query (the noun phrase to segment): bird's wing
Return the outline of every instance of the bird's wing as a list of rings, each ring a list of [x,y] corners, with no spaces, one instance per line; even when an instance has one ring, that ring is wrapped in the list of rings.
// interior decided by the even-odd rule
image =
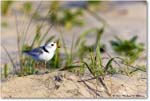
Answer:
[[[34,55],[39,55],[43,53],[42,48],[40,47],[38,48],[36,48],[30,51],[29,54]]]

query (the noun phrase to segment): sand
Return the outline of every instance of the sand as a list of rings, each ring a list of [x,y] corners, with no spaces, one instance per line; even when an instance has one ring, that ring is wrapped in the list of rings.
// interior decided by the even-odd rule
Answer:
[[[1,84],[2,88],[1,87],[2,93],[2,98],[144,98],[148,95],[146,95],[147,90],[145,85],[147,84],[146,79],[145,79],[130,77],[124,75],[116,74],[112,76],[107,76],[104,78],[104,82],[108,88],[108,92],[107,93],[104,87],[100,82],[95,80],[96,79],[85,81],[91,76],[82,76],[82,77],[70,72],[64,71],[56,71],[51,73],[38,75],[33,75],[29,76],[19,77],[12,78],[7,81],[6,81]],[[83,82],[78,82],[81,81]]]

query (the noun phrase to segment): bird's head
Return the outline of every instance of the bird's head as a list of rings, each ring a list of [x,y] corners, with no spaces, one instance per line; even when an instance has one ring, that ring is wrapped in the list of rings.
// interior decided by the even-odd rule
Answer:
[[[50,51],[55,51],[57,47],[57,43],[55,42],[49,42],[45,45],[46,49],[48,49]]]

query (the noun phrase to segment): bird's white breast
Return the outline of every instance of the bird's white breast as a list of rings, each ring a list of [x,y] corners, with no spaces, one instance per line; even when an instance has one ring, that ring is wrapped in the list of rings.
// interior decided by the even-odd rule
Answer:
[[[39,59],[44,61],[48,61],[52,59],[54,55],[54,52],[49,52],[51,53],[44,52],[43,54],[39,55]]]

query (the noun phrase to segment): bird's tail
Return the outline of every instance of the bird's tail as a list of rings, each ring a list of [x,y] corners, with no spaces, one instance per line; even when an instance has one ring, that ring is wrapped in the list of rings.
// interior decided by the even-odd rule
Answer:
[[[26,50],[24,51],[21,52],[27,54],[30,52]]]

